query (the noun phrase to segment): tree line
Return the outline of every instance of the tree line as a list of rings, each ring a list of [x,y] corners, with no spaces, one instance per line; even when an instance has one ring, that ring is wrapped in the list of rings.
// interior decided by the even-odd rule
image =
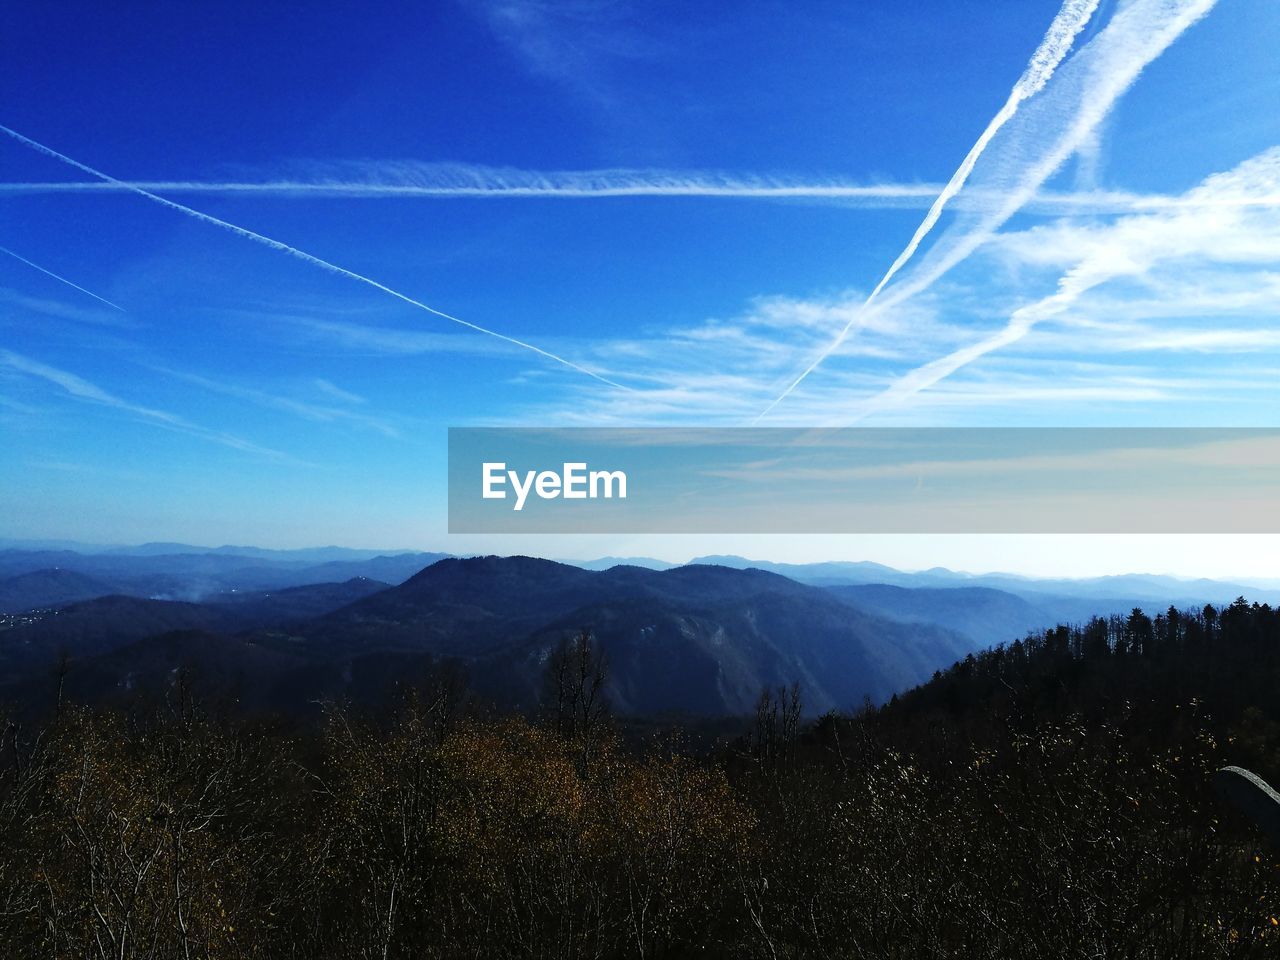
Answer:
[[[0,780],[0,953],[13,958],[846,957],[1178,958],[1270,956],[1280,945],[1280,859],[1210,788],[1211,773],[1224,763],[1243,763],[1265,774],[1280,771],[1280,733],[1274,707],[1280,663],[1280,618],[1273,609],[1240,601],[1225,608],[1106,619],[1044,631],[967,659],[886,705],[806,720],[799,687],[765,691],[741,734],[695,749],[696,731],[635,734],[606,711],[607,665],[587,631],[566,640],[547,662],[543,712],[512,716],[474,702],[459,671],[443,663],[380,713],[329,704],[318,726],[236,712],[184,675],[151,699],[107,708],[63,703],[37,723],[15,708],[4,728]]]

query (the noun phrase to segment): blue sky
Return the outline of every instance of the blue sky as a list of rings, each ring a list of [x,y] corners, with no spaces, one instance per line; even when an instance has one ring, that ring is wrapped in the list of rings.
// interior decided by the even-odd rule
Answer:
[[[1030,542],[848,538],[692,543],[669,539],[448,538],[444,532],[445,428],[463,425],[982,425],[1276,426],[1280,290],[1280,11],[1268,0],[1144,0],[716,5],[495,0],[391,6],[324,4],[300,14],[274,5],[10,5],[0,12],[0,125],[130,186],[107,183],[12,136],[0,137],[0,259],[0,535],[111,542],[162,539],[289,546],[319,543],[573,555],[633,552],[683,557],[725,549],[782,559],[841,557],[1085,572],[1095,547]],[[1121,566],[1265,574],[1274,539],[1128,542],[1107,560]],[[991,136],[918,248],[869,306],[867,301],[986,129]],[[131,185],[341,267],[346,276],[140,195]],[[1047,44],[1057,69],[1007,109]],[[457,324],[355,277],[568,362]]]

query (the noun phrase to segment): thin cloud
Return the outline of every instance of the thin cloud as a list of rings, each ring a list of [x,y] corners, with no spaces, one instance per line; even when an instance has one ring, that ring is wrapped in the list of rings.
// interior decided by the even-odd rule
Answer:
[[[132,192],[200,221],[216,226],[270,248],[289,255],[327,271],[362,283],[435,316],[532,352],[608,385],[624,391],[631,389],[574,362],[529,343],[443,312],[377,281],[308,253],[300,249],[170,200],[139,187],[128,187]],[[121,181],[21,134],[6,126],[0,125],[0,131],[22,144],[104,181],[128,186]]]
[[[299,174],[260,180],[211,181],[185,179],[84,181],[0,182],[0,194],[31,194],[147,192],[308,199],[467,199],[500,200],[541,199],[594,200],[618,198],[721,199],[818,202],[845,207],[875,209],[928,209],[937,203],[943,183],[862,183],[846,179],[766,176],[709,171],[622,169],[542,171],[430,162],[391,160],[305,164]],[[1066,192],[1039,189],[1024,205],[1025,212],[1053,215],[1127,213],[1164,209],[1189,203],[1185,197],[1091,189]],[[1003,192],[969,187],[949,199],[949,208],[968,212],[994,209],[1003,199]],[[1251,205],[1280,205],[1280,196],[1251,198]]]
[[[360,351],[368,354],[387,356],[411,356],[427,354],[458,353],[477,355],[510,355],[515,352],[513,348],[500,342],[457,335],[405,329],[306,316],[272,314],[270,318],[274,323],[282,324],[311,341],[328,343],[348,351]]]
[[[362,405],[367,403],[367,399],[342,388],[323,378],[314,378],[311,383],[321,392],[333,399],[349,405]]]
[[[157,372],[200,387],[211,392],[248,401],[262,407],[288,413],[313,422],[332,423],[343,423],[371,430],[392,438],[399,437],[400,433],[392,424],[378,417],[344,408],[318,404],[278,395],[257,389],[215,380],[192,373],[161,367],[153,367]]]
[[[1093,234],[1089,252],[1059,279],[1055,293],[1015,311],[1000,330],[913,370],[861,406],[853,418],[855,422],[884,407],[900,404],[981,358],[1021,340],[1039,324],[1063,314],[1092,289],[1118,278],[1141,278],[1161,262],[1202,259],[1230,261],[1233,249],[1249,263],[1261,255],[1277,261],[1276,243],[1280,230],[1270,219],[1259,227],[1238,211],[1234,216],[1216,208],[1212,215],[1189,210],[1174,214],[1124,218],[1109,228]],[[1280,184],[1280,148],[1274,148],[1252,158],[1228,173],[1216,174],[1192,191],[1192,195],[1246,195],[1254,191],[1274,192]],[[1224,346],[1226,330],[1166,339],[1165,348],[1194,349],[1193,344]],[[1251,346],[1266,346],[1275,339],[1254,335]],[[1247,342],[1236,336],[1235,347],[1244,346]],[[1159,342],[1149,342],[1147,348],[1158,349]]]
[[[0,252],[5,254],[38,271],[120,312],[127,312],[124,308],[107,299],[92,292],[64,277],[35,263],[4,247],[0,246]]]
[[[58,300],[33,297],[9,288],[0,287],[0,303],[27,314],[34,313],[49,317],[100,327],[123,329],[134,328],[139,324],[129,315],[86,305],[82,306]]]
[[[886,299],[866,311],[898,303],[925,290],[990,239],[1019,210],[1028,203],[1054,173],[1093,136],[1118,101],[1150,62],[1162,54],[1183,32],[1212,10],[1217,0],[1137,0],[1116,12],[1107,25],[1059,70],[1053,82],[1043,83],[1042,95],[1029,103],[1028,110],[1013,118],[992,151],[996,158],[983,185],[1004,192],[1004,200],[975,219],[952,226],[931,249],[915,276],[893,288]],[[858,319],[854,316],[820,354],[756,418],[757,423],[784,399],[846,339]]]
[[[75,399],[123,411],[151,424],[190,435],[231,448],[265,457],[271,460],[297,462],[287,454],[256,444],[230,433],[205,428],[173,413],[124,400],[75,374],[34,360],[6,349],[0,349],[0,363],[18,372],[53,384]]]
[[[606,107],[616,101],[610,66],[613,60],[647,58],[659,51],[659,45],[651,36],[636,29],[631,24],[632,5],[626,0],[471,0],[466,5],[479,13],[495,37],[513,51],[531,72],[558,82],[588,99]]]
[[[1040,92],[1047,83],[1097,9],[1098,0],[1066,0],[1032,57],[1027,68],[1014,86],[1006,102],[989,123],[930,208],[926,216],[906,246],[868,296],[864,307],[870,305],[884,288],[915,253],[924,238],[936,224],[945,206],[963,188],[979,158],[999,131],[1016,113],[1021,103]]]

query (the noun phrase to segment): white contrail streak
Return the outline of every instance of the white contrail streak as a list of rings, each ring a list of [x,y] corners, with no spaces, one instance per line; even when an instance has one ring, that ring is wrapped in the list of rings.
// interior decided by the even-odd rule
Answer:
[[[863,312],[874,302],[882,290],[915,253],[923,239],[934,227],[947,203],[961,190],[978,160],[996,134],[1016,113],[1020,104],[1040,91],[1048,81],[1096,10],[1100,0],[1066,0],[1051,24],[1023,74],[1015,84],[1006,102],[989,123],[936,199],[906,246],[894,261],[862,305]],[[801,382],[842,344],[861,315],[860,311],[851,316],[838,334],[824,349],[753,422],[757,423],[799,386]]]
[[[143,421],[159,427],[190,435],[231,448],[263,456],[276,461],[299,462],[285,453],[255,444],[235,435],[203,427],[176,414],[127,401],[68,371],[53,367],[0,347],[0,364],[35,378],[44,380],[57,386],[75,399],[121,410]]]
[[[29,138],[6,126],[0,124],[0,131],[17,141],[45,155],[58,160],[108,183],[116,184],[125,189],[198,220],[223,228],[243,237],[322,268],[332,273],[355,280],[438,317],[528,350],[615,388],[626,390],[630,388],[606,378],[576,363],[534,345],[443,312],[370,278],[327,261],[292,246],[165,198],[146,189],[128,184]]]
[[[0,247],[0,252],[5,254],[50,277],[118,311],[127,312],[124,308],[35,263],[4,247]]]
[[[978,222],[955,237],[947,248],[945,236],[930,252],[931,262],[921,275],[898,287],[872,309],[882,310],[894,306],[923,291],[995,235],[999,228],[1034,197],[1046,181],[1090,138],[1121,96],[1128,90],[1148,64],[1161,55],[1184,31],[1207,14],[1218,0],[1134,0],[1114,15],[1105,28],[1063,68],[1064,78],[1069,67],[1072,75],[1063,95],[1074,103],[1074,111],[1062,132],[1045,145],[1015,143],[1015,147],[1037,150],[1036,157],[1004,192],[1002,202],[979,218]],[[816,361],[759,416],[757,421],[789,394],[801,380],[841,345],[856,318],[856,314]],[[1013,150],[1015,161],[1023,151]]]
[[[473,167],[465,179],[446,175],[452,168],[444,167],[440,176],[430,176],[435,165],[424,165],[425,174],[409,181],[397,178],[369,180],[328,178],[216,182],[184,180],[144,181],[61,181],[0,183],[0,193],[66,193],[127,191],[138,189],[176,193],[214,193],[373,199],[380,198],[492,198],[499,199],[546,198],[579,199],[641,197],[779,199],[819,199],[877,206],[913,206],[931,201],[941,187],[936,184],[863,184],[835,181],[808,182],[726,177],[701,174],[667,174],[638,171],[588,171],[556,173],[525,171],[493,171]]]
[[[945,185],[924,183],[867,185],[839,182],[765,181],[750,179],[706,179],[700,174],[662,176],[636,171],[619,180],[611,179],[612,171],[586,171],[560,174],[525,171],[495,179],[480,179],[486,169],[474,167],[477,183],[425,182],[406,183],[395,180],[319,180],[211,181],[175,180],[0,182],[0,195],[84,193],[103,194],[143,191],[163,193],[317,199],[473,199],[488,200],[551,199],[584,200],[635,197],[709,199],[809,200],[859,208],[926,209],[935,206]],[[1027,202],[1027,211],[1051,214],[1123,214],[1203,204],[1262,206],[1280,206],[1280,196],[1206,201],[1156,194],[1141,194],[1111,190],[1039,191]],[[951,198],[950,207],[967,210],[995,208],[1006,198],[1003,192],[970,188]]]
[[[982,357],[1021,340],[1037,325],[1062,314],[1093,288],[1121,276],[1141,276],[1163,257],[1185,256],[1192,242],[1225,253],[1229,236],[1249,233],[1240,217],[1247,208],[1239,204],[1237,216],[1224,218],[1214,207],[1191,207],[1174,213],[1126,218],[1111,228],[1112,237],[1059,278],[1058,289],[1049,296],[1013,311],[1003,329],[910,371],[880,393],[870,398],[854,418],[855,422],[880,409],[897,404],[933,386]],[[1187,195],[1190,200],[1243,200],[1252,195],[1274,193],[1280,185],[1280,148],[1273,148],[1246,161],[1230,172],[1211,176]],[[1203,211],[1214,210],[1206,219]]]
[[[1027,69],[1014,86],[1005,104],[989,123],[935,201],[911,239],[867,298],[867,304],[874,300],[885,286],[918,249],[920,243],[937,222],[947,202],[957,194],[964,185],[978,160],[996,134],[1015,114],[1021,103],[1042,90],[1096,10],[1100,0],[1066,0],[1031,59]]]

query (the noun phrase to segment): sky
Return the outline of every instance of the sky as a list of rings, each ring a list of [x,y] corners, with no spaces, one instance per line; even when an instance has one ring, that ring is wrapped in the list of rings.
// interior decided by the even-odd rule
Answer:
[[[382,547],[574,557],[639,554],[673,559],[728,551],[772,560],[869,559],[906,566],[1078,575],[1140,569],[1199,575],[1280,576],[1280,537],[450,537],[445,530],[446,430],[452,426],[1279,426],[1280,309],[1280,9],[1270,0],[1041,0],[704,5],[616,0],[443,0],[434,4],[314,5],[8,4],[0,14],[0,538]]]

